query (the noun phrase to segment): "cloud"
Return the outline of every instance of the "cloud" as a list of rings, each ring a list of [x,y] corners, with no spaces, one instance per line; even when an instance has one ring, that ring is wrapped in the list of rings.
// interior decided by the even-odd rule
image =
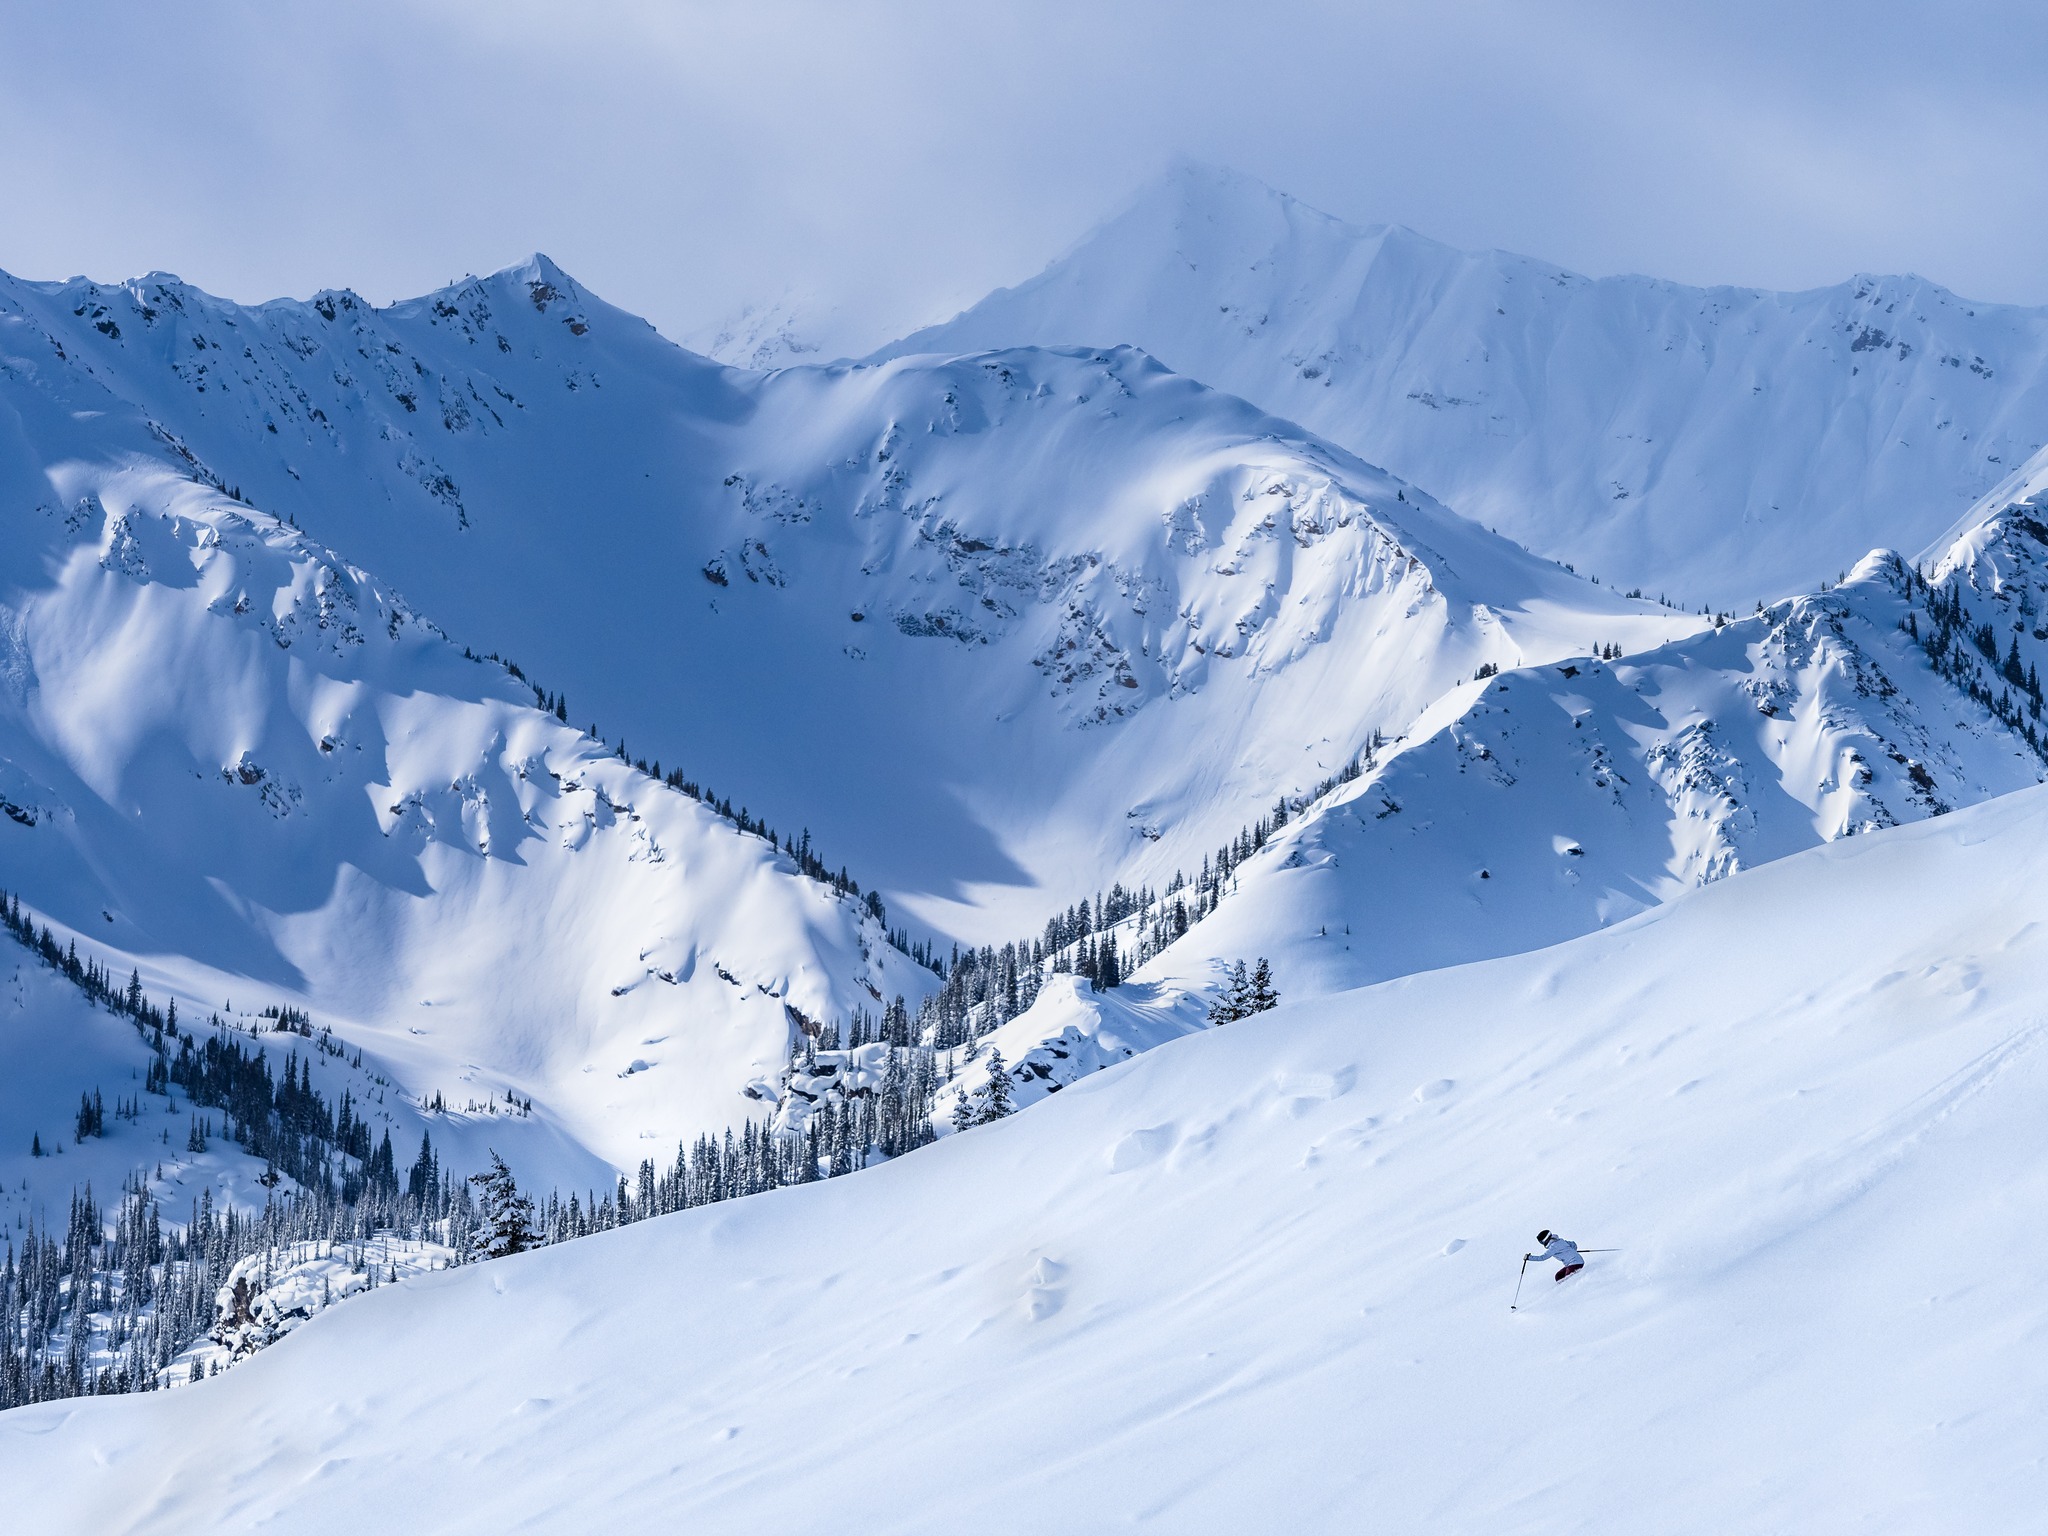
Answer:
[[[345,9],[226,2],[5,4],[0,62],[0,265],[32,277],[168,269],[244,300],[347,284],[385,301],[545,249],[598,291],[678,334],[784,288],[842,304],[876,340],[1032,273],[1176,154],[1222,160],[1358,222],[1395,219],[1456,243],[1518,248],[1593,272],[1640,270],[1692,281],[1808,286],[1864,269],[1913,269],[1979,297],[2048,302],[2038,259],[2048,209],[2048,155],[2029,72],[2048,26],[2021,4],[1688,7],[1633,4],[1056,3],[731,4],[358,1]]]

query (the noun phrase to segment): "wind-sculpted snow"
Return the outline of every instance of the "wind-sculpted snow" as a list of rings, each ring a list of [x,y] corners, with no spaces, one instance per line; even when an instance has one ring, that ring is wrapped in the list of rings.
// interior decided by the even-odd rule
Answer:
[[[1381,1530],[1703,1533],[1856,1529],[2027,1530],[2038,1521],[2032,1468],[2047,1391],[2038,1207],[2046,1197],[2040,998],[2048,982],[2048,933],[2037,872],[2048,852],[2048,791],[2032,790],[1941,819],[1855,838],[1713,884],[1623,927],[1558,948],[1300,1003],[1152,1051],[1021,1114],[860,1175],[659,1219],[539,1253],[402,1282],[322,1315],[223,1379],[155,1395],[32,1406],[0,1417],[0,1464],[17,1522],[40,1531],[356,1531],[382,1520],[443,1532],[781,1528],[932,1532]],[[1564,1287],[1532,1265],[1513,1313],[1518,1267],[1542,1227],[1604,1251]]]
[[[2048,440],[2048,311],[1966,301],[1919,277],[1864,277],[1797,295],[1728,287],[1701,289],[1634,276],[1590,279],[1521,255],[1461,252],[1396,226],[1348,226],[1241,175],[1186,166],[1155,185],[1041,275],[883,350],[884,357],[1022,345],[1139,345],[1172,367],[1306,425],[1537,550],[1619,583],[1739,610],[1834,579],[1872,546],[1917,549]]]
[[[233,489],[368,564],[466,644],[515,659],[584,723],[798,828],[910,912],[948,932],[1006,939],[1085,890],[1191,863],[1260,807],[1336,772],[1376,733],[1400,734],[1445,687],[1477,670],[1577,652],[1597,637],[1646,645],[1689,627],[1682,617],[1574,579],[1336,448],[1124,349],[1014,352],[879,365],[740,374],[679,351],[539,258],[525,266],[381,311],[344,292],[245,309],[159,276],[123,286],[0,284],[0,327],[17,387],[71,411],[25,420],[7,472],[20,475],[69,451],[99,460],[118,447]],[[137,418],[134,432],[78,423],[80,408]]]

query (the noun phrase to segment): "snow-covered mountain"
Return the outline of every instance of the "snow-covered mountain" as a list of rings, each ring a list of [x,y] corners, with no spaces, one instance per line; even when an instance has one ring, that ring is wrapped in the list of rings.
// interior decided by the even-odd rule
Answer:
[[[1990,575],[1923,580],[1894,557],[1869,559],[1845,585],[1712,625],[1571,576],[1332,445],[1126,349],[1021,349],[761,373],[725,369],[676,348],[542,260],[383,311],[341,292],[249,309],[168,280],[5,286],[16,497],[55,554],[22,561],[18,672],[55,698],[0,770],[32,858],[20,880],[35,907],[200,997],[245,976],[337,1018],[418,1096],[436,1072],[542,1101],[572,1142],[623,1168],[769,1098],[794,1026],[932,988],[854,907],[801,880],[764,879],[765,908],[730,904],[776,856],[655,783],[661,759],[842,857],[924,925],[981,940],[1029,936],[1077,895],[1189,875],[1278,801],[1289,820],[1223,886],[1234,893],[1114,1002],[1055,989],[1000,1037],[1045,1088],[1188,1029],[1182,998],[1238,954],[1273,954],[1293,990],[1316,992],[1560,941],[1747,865],[2035,782],[2034,697],[2002,705],[1933,670],[1927,643],[1947,629],[1980,646],[1977,589],[2019,606],[2027,667],[2038,602],[2024,472],[1949,538]],[[305,695],[308,662],[379,700],[370,772]],[[730,862],[685,895],[656,870],[686,834],[670,815]],[[133,802],[88,855],[52,838],[47,823]],[[262,592],[227,594],[221,541],[281,563]],[[530,673],[462,660],[407,601]],[[638,774],[565,724],[595,717],[655,770]],[[1128,927],[1132,952],[1174,937],[1162,905]],[[232,704],[216,673],[251,679],[249,654],[267,658],[256,700]],[[696,956],[755,945],[711,992]],[[177,736],[196,765],[139,755],[154,731]],[[385,587],[312,542],[374,553]],[[222,855],[213,816],[259,808]],[[583,844],[556,796],[591,795]],[[642,880],[686,903],[655,921]],[[162,638],[129,605],[192,627]],[[704,1024],[663,1056],[675,1017]]]
[[[2048,440],[2048,311],[1968,301],[1918,277],[1857,276],[1834,287],[1792,294],[1728,287],[1701,289],[1639,277],[1588,278],[1522,255],[1454,250],[1399,226],[1349,226],[1240,174],[1189,164],[1168,174],[1040,275],[883,350],[881,357],[1027,345],[1138,345],[1171,367],[1307,426],[1534,549],[1619,584],[1740,611],[1835,579],[1871,547],[1918,549]]]
[[[310,1010],[401,1089],[409,1152],[429,1098],[454,1108],[436,1134],[481,1159],[485,1140],[513,1138],[531,1177],[580,1180],[672,1156],[678,1139],[742,1119],[747,1085],[782,1068],[795,1017],[841,1020],[935,986],[932,975],[886,944],[880,920],[773,845],[624,762],[541,707],[537,691],[501,666],[467,655],[386,586],[293,528],[198,479],[161,428],[65,368],[22,365],[17,320],[0,397],[15,451],[5,457],[11,507],[0,585],[0,864],[12,892],[120,977],[136,965],[152,995],[181,1000],[189,1027],[213,1013],[246,1026],[261,1008]],[[537,1118],[494,1128],[491,1104],[537,1100]],[[26,1106],[48,1126],[94,1079],[81,1077],[57,1105]]]
[[[2004,1220],[2036,1181],[2029,1081],[2043,966],[2030,870],[2048,838],[2046,318],[1887,278],[1796,296],[1602,279],[1337,223],[1241,178],[1183,169],[1042,276],[863,363],[819,364],[794,299],[744,316],[692,354],[541,259],[384,309],[346,292],[239,306],[159,275],[124,284],[0,282],[0,1223],[0,1405],[134,1391],[135,1400],[0,1415],[0,1472],[39,1529],[355,1528],[396,1508],[435,1530],[762,1523],[861,1528],[1786,1528],[1922,1516],[1996,1529],[2033,1440],[2031,1241]],[[1619,1252],[1510,1319],[1507,1272],[1544,1221]],[[1214,1001],[1229,967],[1268,958],[1289,1006],[1218,1029]],[[1899,1230],[2001,1277],[1942,1292],[1897,1258]]]
[[[5,1091],[0,1093],[0,1222],[17,1235],[27,1219],[42,1223],[61,1215],[72,1191],[88,1186],[111,1198],[138,1169],[163,1170],[154,1183],[166,1211],[182,1218],[202,1188],[245,1205],[261,1203],[263,1165],[229,1141],[213,1140],[203,1152],[191,1149],[191,1106],[146,1091],[153,1053],[143,1036],[127,1022],[94,1005],[64,978],[0,932],[0,1058],[6,1065]],[[380,1086],[373,1073],[306,1049],[318,1085],[330,1102],[339,1103],[343,1091],[374,1106]],[[106,1119],[98,1135],[75,1135],[80,1101],[98,1092]],[[595,1160],[561,1156],[559,1148],[551,1163],[566,1174],[596,1175]],[[396,1122],[405,1129],[418,1124],[394,1102]]]
[[[732,313],[681,338],[686,347],[717,362],[741,369],[760,370],[833,361],[849,348],[828,348],[827,339],[843,329],[843,318],[835,308],[807,301],[792,293],[785,293],[775,300],[744,305]]]
[[[1220,910],[1156,960],[1140,979],[1210,986],[1219,964],[1242,954],[1270,954],[1296,984],[1317,992],[1560,941],[1733,873],[1821,843],[1940,814],[2040,782],[2048,773],[2040,675],[2048,660],[2048,453],[2003,483],[1953,534],[1912,562],[1884,550],[1865,557],[1845,583],[1643,652],[1524,668],[1454,691],[1412,737],[1385,750],[1374,772],[1330,792],[1241,867]]]
[[[160,277],[118,287],[6,283],[0,328],[9,507],[0,843],[10,888],[93,964],[245,1032],[280,1010],[310,1012],[341,1046],[307,1057],[329,1109],[351,1090],[409,1157],[428,1133],[462,1171],[497,1145],[531,1185],[590,1188],[758,1113],[796,1130],[809,1119],[782,1074],[793,1041],[939,985],[884,939],[882,913],[797,872],[786,852],[733,828],[772,810],[790,840],[883,872],[925,921],[1027,940],[1077,896],[1195,866],[1274,800],[1330,780],[1472,673],[1582,652],[1591,634],[1651,645],[1697,622],[1572,577],[1342,452],[1131,352],[1041,351],[759,375],[721,368],[678,350],[542,261],[384,312],[342,293],[245,309]],[[1170,993],[1119,1023],[1067,987],[1033,1011],[1034,972],[1008,1047],[1048,1087],[1194,1027],[1201,1009]],[[160,1125],[159,1180],[220,1167],[224,1189],[256,1170],[184,1155]],[[32,1195],[46,1206],[75,1181],[73,1164],[32,1160]],[[65,1123],[74,1088],[20,1103],[23,1124]],[[85,1092],[107,1069],[60,1053],[46,1067]],[[832,1101],[873,1087],[847,1058]],[[574,728],[592,716],[621,734],[615,749]],[[335,549],[374,553],[374,577]]]
[[[1570,946],[1355,991],[1169,1045],[1022,1115],[862,1175],[633,1226],[586,1242],[401,1285],[315,1318],[289,1342],[201,1389],[32,1407],[0,1418],[0,1466],[25,1529],[344,1531],[390,1516],[446,1532],[588,1526],[1036,1532],[1150,1524],[1179,1531],[1380,1529],[1692,1532],[1920,1527],[2019,1532],[2036,1522],[2031,1467],[2047,1402],[2039,1229],[2022,1216],[2045,1198],[2039,1000],[2048,976],[2038,861],[2048,857],[2048,791],[2032,790],[1938,820],[1857,838],[1749,872]],[[1517,1268],[1540,1225],[1605,1250],[1568,1286]]]
[[[1190,866],[1280,796],[1307,791],[1480,667],[1542,662],[1610,639],[1635,649],[1686,629],[1683,617],[1569,576],[1338,449],[1126,350],[1020,352],[754,374],[719,368],[674,347],[541,261],[382,311],[343,293],[247,309],[160,277],[125,285],[0,283],[19,378],[151,424],[157,460],[234,490],[364,562],[472,648],[513,658],[581,723],[797,829],[926,924],[978,940],[1012,938],[1087,891]],[[32,467],[53,453],[32,424],[17,457]],[[23,466],[20,498],[47,500]]]

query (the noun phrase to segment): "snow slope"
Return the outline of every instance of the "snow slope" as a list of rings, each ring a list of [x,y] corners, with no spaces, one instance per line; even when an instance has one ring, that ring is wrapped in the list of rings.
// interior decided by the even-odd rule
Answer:
[[[1967,301],[1919,277],[1865,276],[1796,295],[1730,287],[1700,289],[1636,276],[1589,279],[1527,256],[1455,250],[1397,226],[1352,227],[1239,174],[1191,164],[1172,171],[1037,277],[882,350],[882,357],[1024,345],[1138,345],[1174,368],[1302,423],[1533,548],[1623,585],[1739,610],[1832,580],[1873,546],[1915,550],[2043,444],[2048,418],[2048,311]]]
[[[235,489],[367,565],[474,649],[510,656],[584,722],[795,830],[808,823],[826,856],[941,931],[1000,942],[1092,889],[1189,865],[1283,793],[1300,793],[1345,764],[1376,731],[1397,735],[1449,685],[1485,663],[1508,666],[1583,650],[1595,635],[1647,645],[1691,626],[1679,616],[1575,579],[1308,434],[1163,369],[1136,351],[1040,351],[754,374],[720,368],[676,348],[541,260],[382,311],[344,293],[242,308],[160,276],[117,287],[0,281],[14,379],[92,410],[153,422],[155,458]],[[8,455],[26,500],[58,429],[27,417]]]
[[[639,1224],[587,1242],[396,1286],[323,1316],[231,1376],[174,1394],[35,1406],[0,1418],[0,1463],[24,1526],[47,1531],[355,1530],[402,1507],[406,1523],[446,1531],[660,1528],[937,1531],[1360,1529],[1691,1532],[1931,1528],[2016,1533],[2038,1525],[2035,1466],[2048,1400],[2037,1207],[2048,1194],[2039,998],[2048,983],[2048,932],[2036,870],[2048,852],[2048,790],[1782,859],[1573,944],[1305,1003],[1156,1050],[1019,1116],[862,1175]],[[1511,1314],[1519,1262],[1539,1225],[1613,1249],[1562,1291],[1533,1272]]]
[[[24,1217],[62,1227],[71,1192],[87,1185],[109,1206],[137,1170],[148,1172],[169,1216],[182,1221],[201,1187],[259,1207],[265,1192],[254,1183],[264,1168],[229,1143],[215,1142],[206,1153],[188,1153],[188,1106],[146,1093],[144,1083],[152,1052],[129,1023],[87,1003],[74,988],[0,932],[0,1059],[6,1063],[6,1091],[0,1094],[0,1224],[18,1235]],[[80,1095],[100,1091],[106,1111],[105,1134],[78,1139],[74,1132]],[[315,1064],[318,1084],[331,1101],[338,1101],[345,1081],[361,1096],[374,1085],[323,1059]]]
[[[1639,653],[1519,669],[1448,696],[1416,734],[1385,752],[1376,771],[1326,795],[1242,868],[1222,907],[1139,973],[1144,982],[1206,988],[1235,956],[1268,955],[1291,986],[1316,993],[1560,941],[1728,875],[1821,843],[1939,814],[2040,782],[2048,773],[2040,703],[2022,683],[2048,662],[2047,454],[1984,501],[1946,546],[1922,557],[1925,578],[1892,553],[1874,551],[1841,586]],[[1945,622],[1955,640],[1936,651]]]

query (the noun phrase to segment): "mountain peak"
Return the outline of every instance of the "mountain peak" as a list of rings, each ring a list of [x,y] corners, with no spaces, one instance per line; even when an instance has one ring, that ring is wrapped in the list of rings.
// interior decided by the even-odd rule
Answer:
[[[1229,165],[1181,156],[1170,162],[1166,169],[1143,186],[1126,208],[1134,208],[1164,194],[1221,216],[1270,207],[1352,228],[1358,228],[1249,173]]]
[[[472,276],[437,292],[447,292],[478,285],[497,288],[515,287],[550,298],[557,297],[583,299],[590,297],[588,291],[546,253],[535,251],[522,261],[498,269],[482,280]]]
[[[520,275],[548,282],[566,289],[579,289],[580,285],[558,264],[543,252],[535,251],[514,270]]]
[[[1232,245],[1246,248],[1311,232],[1311,237],[1370,240],[1389,227],[1355,225],[1313,206],[1247,172],[1223,164],[1179,157],[1139,189],[1120,210],[1088,233],[1063,262],[1081,250],[1137,234],[1158,238],[1160,224],[1169,224],[1183,241],[1197,227],[1223,235]]]
[[[1920,276],[1867,274],[1801,293],[1699,287],[1632,276],[1590,278],[1524,255],[1453,248],[1395,224],[1349,225],[1230,167],[1179,159],[1041,274],[874,355],[956,354],[1022,345],[1137,345],[1172,368],[1301,424],[1537,551],[1619,582],[1739,611],[1758,599],[1814,586],[1872,544],[1917,549],[2042,445],[2034,422],[2048,399],[2048,311],[1965,300]],[[1817,427],[1834,420],[1878,423],[1876,439]]]

